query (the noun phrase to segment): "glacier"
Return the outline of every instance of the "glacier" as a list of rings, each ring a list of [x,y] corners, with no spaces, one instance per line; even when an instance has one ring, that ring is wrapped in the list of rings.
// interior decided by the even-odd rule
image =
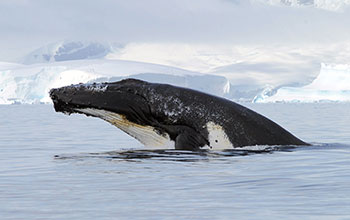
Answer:
[[[229,76],[206,73],[201,73],[164,65],[133,61],[119,60],[95,59],[97,60],[78,60],[44,63],[40,63],[28,65],[0,62],[0,104],[24,104],[51,103],[48,93],[50,89],[73,84],[81,83],[106,82],[117,81],[126,78],[134,78],[152,82],[167,83],[175,85],[195,89],[204,92],[236,101],[251,101],[255,103],[286,102],[350,102],[350,65],[346,64],[326,64],[322,63],[320,72],[316,78],[309,84],[302,86],[284,86],[266,85],[264,89],[258,88],[252,88],[238,87],[232,83]],[[248,93],[252,98],[247,97]]]
[[[108,54],[113,51],[113,47],[111,45],[98,42],[66,41],[61,41],[49,44],[33,51],[20,59],[19,62],[25,64],[45,63],[54,62],[66,61],[73,60],[94,59],[103,58]]]
[[[268,87],[254,98],[253,102],[257,103],[280,102],[304,102],[308,103],[313,102],[350,102],[350,65],[346,64],[328,64],[322,63],[320,72],[318,76],[309,84],[301,87],[283,87],[276,89]]]
[[[153,82],[164,83],[170,83],[174,85],[190,88],[219,96],[230,98],[231,91],[229,82],[225,77],[189,71],[183,69],[162,65],[132,61],[112,60],[97,59],[95,60],[80,60],[45,63],[41,63],[30,65],[25,65],[5,63],[0,63],[0,104],[22,104],[51,103],[48,93],[50,89],[72,84],[83,83],[116,81],[129,77]]]
[[[48,93],[50,89],[72,84],[111,81],[117,81],[129,77],[135,78],[152,82],[166,83],[194,89],[233,100],[233,101],[261,103],[274,102],[314,102],[349,101],[350,65],[332,64],[322,64],[320,69],[320,60],[325,59],[324,54],[320,57],[312,57],[315,51],[306,49],[301,51],[287,47],[283,50],[282,57],[280,51],[274,51],[272,47],[242,47],[228,48],[205,46],[201,45],[191,46],[184,44],[140,44],[135,43],[126,45],[118,44],[106,44],[90,42],[68,41],[63,41],[50,44],[40,48],[23,57],[19,63],[0,62],[0,104],[20,104],[51,103]],[[346,63],[348,47],[342,53],[341,60],[332,60]],[[101,50],[97,48],[105,48]]]

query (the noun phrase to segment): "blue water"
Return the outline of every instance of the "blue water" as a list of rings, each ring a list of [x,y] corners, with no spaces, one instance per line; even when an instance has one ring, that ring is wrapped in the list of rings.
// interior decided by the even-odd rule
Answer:
[[[350,104],[249,104],[247,106],[267,116],[304,140],[316,144],[311,147],[285,148],[260,153],[239,151],[235,152],[210,152],[198,153],[167,151],[145,151],[139,143],[109,124],[101,120],[81,115],[66,116],[60,113],[55,113],[51,105],[22,105],[0,106],[0,219],[171,219],[340,219],[350,219]]]

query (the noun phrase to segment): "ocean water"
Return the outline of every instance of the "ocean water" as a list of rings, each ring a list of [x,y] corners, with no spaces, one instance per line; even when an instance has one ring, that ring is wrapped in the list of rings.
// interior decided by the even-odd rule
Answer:
[[[102,120],[80,115],[69,116],[54,112],[52,105],[20,105],[0,106],[0,219],[178,219],[346,219],[350,219],[350,104],[245,104],[250,108],[275,121],[305,141],[313,143],[312,147],[290,147],[258,150],[214,151],[197,153],[176,151],[147,151],[138,142]]]

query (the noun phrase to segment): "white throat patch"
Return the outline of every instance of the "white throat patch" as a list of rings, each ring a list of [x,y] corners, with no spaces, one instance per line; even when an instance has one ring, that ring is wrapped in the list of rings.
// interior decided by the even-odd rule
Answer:
[[[154,127],[150,126],[145,126],[134,123],[126,119],[127,118],[123,115],[108,111],[99,109],[90,108],[80,109],[76,108],[75,110],[79,112],[98,117],[109,122],[136,139],[141,142],[144,146],[155,148],[170,149],[174,149],[175,145],[174,141],[171,140],[168,134],[160,134],[156,131]]]

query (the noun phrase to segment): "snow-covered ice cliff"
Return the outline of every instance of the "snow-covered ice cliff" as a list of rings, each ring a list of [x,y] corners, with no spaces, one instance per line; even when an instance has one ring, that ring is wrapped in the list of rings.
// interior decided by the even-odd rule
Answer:
[[[230,98],[230,83],[225,77],[198,73],[168,66],[146,63],[130,61],[112,60],[81,60],[29,65],[23,65],[4,63],[0,63],[0,104],[9,104],[24,103],[28,104],[39,103],[46,103],[51,102],[48,93],[50,89],[67,85],[80,83],[110,81],[115,81],[130,77],[144,80],[152,82],[166,83],[170,83],[174,85],[186,87],[221,96]]]
[[[268,102],[328,102],[332,101],[337,102],[350,102],[350,65],[340,64],[321,64],[321,68],[320,73],[311,83],[305,86],[301,87],[280,87],[277,91],[271,88],[267,88],[261,93],[254,98],[253,102],[265,103]]]

